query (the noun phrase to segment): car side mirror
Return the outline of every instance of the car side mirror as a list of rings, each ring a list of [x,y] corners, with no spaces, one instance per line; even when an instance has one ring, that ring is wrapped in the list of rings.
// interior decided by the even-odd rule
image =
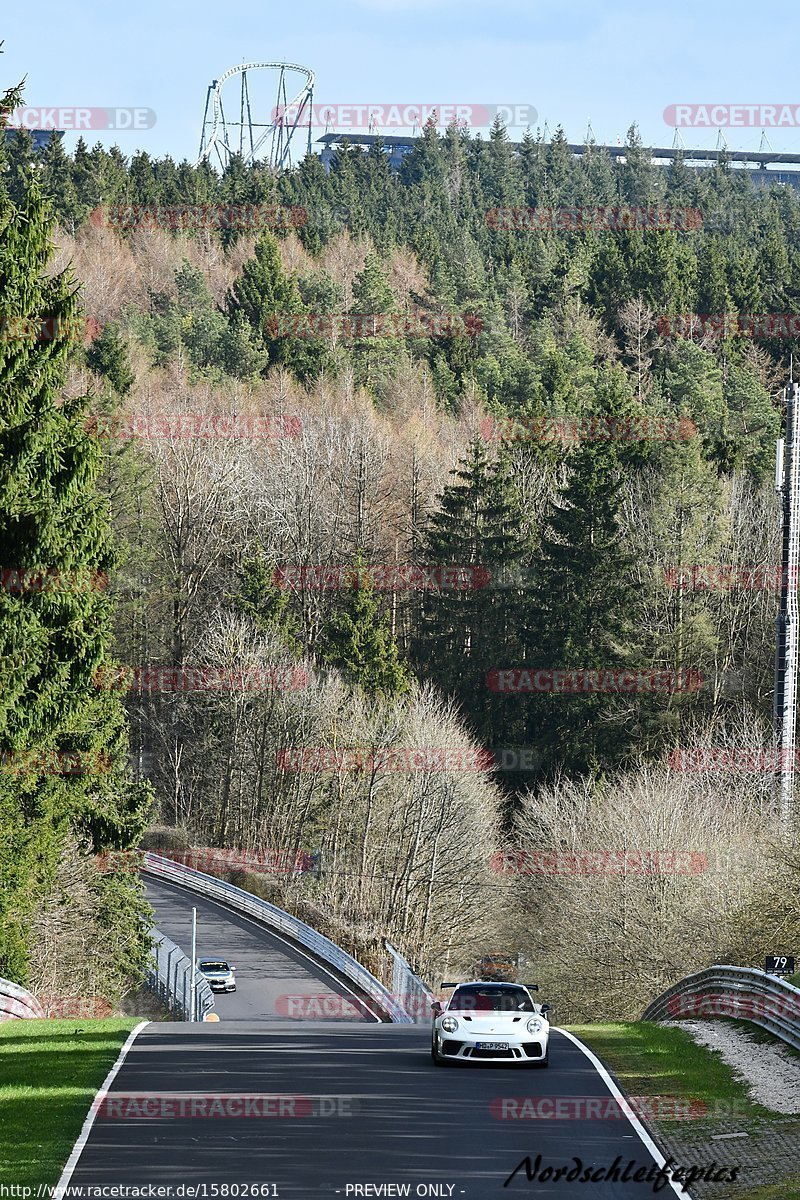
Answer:
[[[236,969],[236,967],[232,965],[230,965],[230,969],[232,973],[235,973]]]
[[[437,1017],[441,1014],[443,1010],[441,1002],[437,1001],[434,1001],[431,1006],[432,1011],[435,1017]]]
[[[551,1007],[548,1003],[543,1003],[540,1007],[540,1011],[542,1015],[546,1015],[550,1011]]]

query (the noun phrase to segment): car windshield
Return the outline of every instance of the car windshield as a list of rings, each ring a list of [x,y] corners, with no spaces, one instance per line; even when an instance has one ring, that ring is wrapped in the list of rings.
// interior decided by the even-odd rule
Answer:
[[[209,960],[201,962],[200,967],[201,971],[221,971],[226,972],[230,969],[228,963],[224,961],[214,961]]]
[[[535,1008],[527,992],[523,988],[501,987],[485,988],[473,985],[456,988],[448,1008],[463,1011],[525,1012],[534,1012]]]

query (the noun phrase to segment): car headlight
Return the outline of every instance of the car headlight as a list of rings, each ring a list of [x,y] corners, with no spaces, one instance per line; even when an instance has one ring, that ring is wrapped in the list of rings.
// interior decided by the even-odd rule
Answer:
[[[536,1034],[540,1032],[542,1028],[542,1022],[537,1018],[533,1018],[527,1021],[527,1029],[529,1033]]]
[[[452,1033],[456,1031],[458,1027],[458,1022],[455,1017],[447,1016],[442,1019],[441,1028],[447,1033]]]

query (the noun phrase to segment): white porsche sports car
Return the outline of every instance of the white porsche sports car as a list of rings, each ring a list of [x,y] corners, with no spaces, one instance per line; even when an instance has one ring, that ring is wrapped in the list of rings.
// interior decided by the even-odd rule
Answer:
[[[445,1007],[437,1001],[433,1006],[434,1015],[432,1032],[431,1055],[434,1063],[441,1065],[451,1062],[491,1062],[546,1067],[548,1062],[549,1023],[546,1016],[550,1006],[533,1002],[531,992],[539,989],[537,985],[475,981],[466,983],[442,985],[456,988]]]

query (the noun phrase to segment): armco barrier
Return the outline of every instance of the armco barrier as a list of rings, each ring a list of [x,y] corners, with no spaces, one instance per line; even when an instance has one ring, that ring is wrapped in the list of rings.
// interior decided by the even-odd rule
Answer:
[[[394,1023],[411,1024],[413,1019],[382,984],[355,959],[325,936],[283,910],[235,886],[158,855],[147,852],[141,869],[159,878],[172,882],[219,901],[238,911],[243,912],[308,949],[317,959],[333,967],[351,981],[383,1011]]]
[[[414,973],[409,963],[389,942],[385,940],[385,946],[392,959],[392,984],[394,996],[402,997],[404,1006],[415,1023],[426,1024],[432,1020],[431,1006],[436,998],[419,976]]]
[[[148,974],[147,985],[177,1020],[191,1020],[191,961],[180,948],[153,927],[150,932],[153,939],[153,957],[155,961]],[[196,1020],[202,1020],[215,1004],[213,993],[206,978],[197,969],[195,973],[196,995]]]
[[[641,1019],[647,1021],[672,1020],[681,1018],[718,1016],[749,1021],[768,1031],[794,1048],[800,1050],[800,989],[776,977],[755,969],[724,965],[718,965],[687,977],[672,986],[648,1006]]]
[[[20,986],[4,979],[0,979],[0,1020],[15,1018],[40,1018],[44,1016],[44,1011],[38,1000],[29,992]]]

